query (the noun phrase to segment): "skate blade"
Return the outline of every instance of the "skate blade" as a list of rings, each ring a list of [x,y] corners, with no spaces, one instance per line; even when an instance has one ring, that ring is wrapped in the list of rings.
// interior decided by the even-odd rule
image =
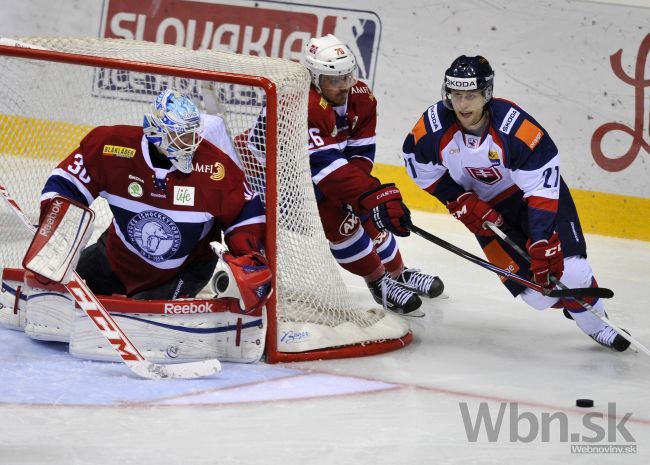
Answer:
[[[407,313],[397,313],[401,316],[413,318],[421,318],[425,316],[425,313],[419,310],[414,310],[414,311]]]

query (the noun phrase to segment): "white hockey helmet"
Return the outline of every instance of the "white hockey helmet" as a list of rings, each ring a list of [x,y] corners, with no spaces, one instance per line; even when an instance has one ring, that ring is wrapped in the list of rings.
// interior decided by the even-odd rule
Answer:
[[[325,36],[316,38],[311,38],[305,46],[301,62],[310,72],[312,80],[312,84],[321,92],[320,79],[321,75],[334,76],[338,76],[351,75],[353,79],[356,79],[357,62],[354,56],[347,45],[332,34],[329,34]]]
[[[156,97],[150,113],[145,113],[143,124],[144,133],[149,142],[155,145],[162,154],[166,156],[177,169],[183,173],[189,173],[193,170],[192,161],[194,153],[203,139],[203,123],[198,109],[190,98],[176,91],[169,89],[162,92]]]

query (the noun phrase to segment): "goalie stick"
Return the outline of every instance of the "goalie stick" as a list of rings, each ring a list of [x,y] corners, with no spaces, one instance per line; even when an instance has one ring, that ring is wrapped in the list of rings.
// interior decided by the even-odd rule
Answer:
[[[65,285],[77,304],[86,314],[109,343],[118,353],[123,361],[132,372],[145,379],[164,379],[168,378],[189,379],[209,376],[218,373],[221,369],[221,363],[216,359],[211,359],[191,362],[172,364],[159,364],[147,361],[119,327],[103,305],[76,272],[73,272],[70,282]],[[12,198],[4,185],[0,182],[0,193],[10,208],[22,221],[32,233],[36,233],[37,228],[31,223],[16,201]]]
[[[454,245],[412,224],[407,224],[407,228],[425,239],[443,248],[499,275],[539,292],[546,296],[559,298],[590,297],[609,298],[613,297],[613,293],[610,289],[604,288],[579,288],[547,289],[514,273],[501,268]]]
[[[643,352],[650,356],[650,350],[626,332],[613,323],[605,316],[596,311],[589,303],[578,297],[570,297],[584,308],[589,311],[606,324],[616,331],[620,336],[624,338]],[[521,257],[530,262],[530,258],[526,252],[520,247],[504,232],[497,226],[489,221],[484,224],[491,229],[497,236],[517,252]],[[555,285],[561,289],[567,289],[567,286],[555,277],[551,276],[550,279]]]

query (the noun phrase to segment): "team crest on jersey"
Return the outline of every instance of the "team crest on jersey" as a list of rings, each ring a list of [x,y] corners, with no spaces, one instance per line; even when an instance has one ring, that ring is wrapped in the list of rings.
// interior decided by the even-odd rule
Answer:
[[[179,250],[181,243],[181,237],[179,229],[173,220],[163,213],[158,211],[148,210],[139,213],[132,218],[127,225],[126,229],[128,240],[142,256],[150,261],[157,263],[163,262],[173,256]]]
[[[327,100],[323,97],[321,97],[319,103],[320,106],[324,109],[326,109],[328,105],[328,104]]]
[[[386,230],[382,230],[372,241],[374,246],[376,247],[384,243],[386,240],[388,236],[388,232]]]
[[[497,152],[493,150],[489,150],[488,155],[488,159],[493,166],[500,165],[500,160],[498,152]]]
[[[494,184],[498,182],[502,179],[502,175],[499,170],[494,167],[482,167],[478,168],[472,167],[465,167],[471,177],[483,183],[490,185]]]
[[[351,236],[354,232],[356,227],[359,223],[359,217],[352,213],[350,211],[340,225],[339,229],[339,233],[343,236]]]
[[[113,156],[130,159],[134,157],[136,153],[136,149],[126,147],[111,145],[104,145],[102,151],[102,156]]]

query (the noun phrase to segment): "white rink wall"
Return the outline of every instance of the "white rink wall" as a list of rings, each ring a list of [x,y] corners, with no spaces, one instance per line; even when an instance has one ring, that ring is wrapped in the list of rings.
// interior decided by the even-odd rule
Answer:
[[[411,200],[416,193],[413,186],[406,186],[400,156],[402,141],[424,109],[439,99],[444,70],[460,54],[480,54],[489,59],[496,73],[495,95],[511,100],[528,110],[553,137],[562,154],[562,173],[571,188],[584,194],[577,201],[588,231],[650,240],[650,231],[643,221],[632,221],[650,213],[650,84],[650,0],[587,1],[571,0],[468,0],[456,2],[404,0],[400,2],[369,0],[351,5],[345,0],[331,0],[291,2],[212,0],[158,0],[150,3],[133,0],[1,0],[0,36],[40,35],[120,37],[162,41],[195,47],[218,47],[240,52],[298,58],[302,43],[310,36],[332,31],[346,40],[360,54],[363,78],[371,84],[379,101],[378,148],[379,176],[392,175],[415,208],[428,208],[429,197]],[[607,224],[622,222],[611,216],[618,211],[627,224],[619,231]],[[590,213],[606,207],[598,219]]]

